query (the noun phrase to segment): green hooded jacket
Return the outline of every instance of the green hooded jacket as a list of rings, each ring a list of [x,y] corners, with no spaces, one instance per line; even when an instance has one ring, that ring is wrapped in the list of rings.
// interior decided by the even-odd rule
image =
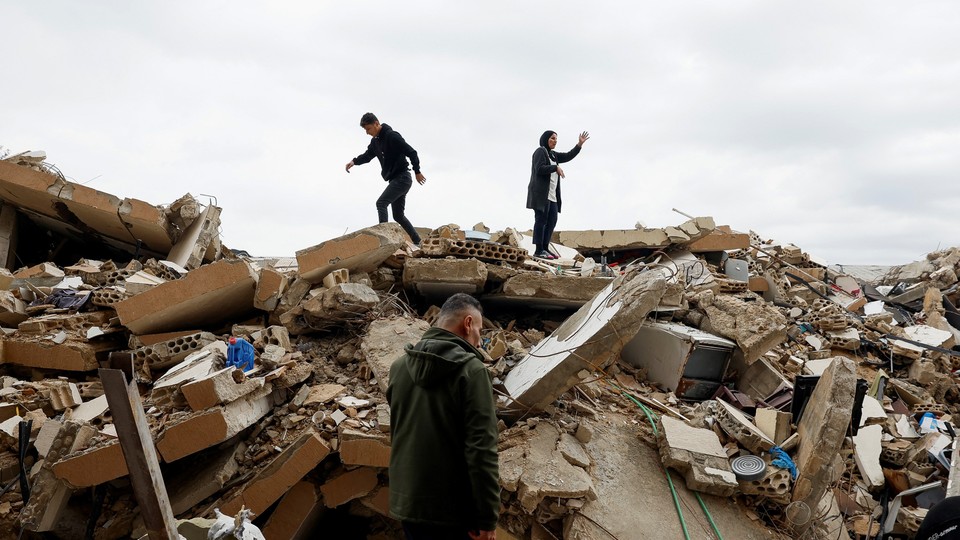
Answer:
[[[491,381],[478,350],[457,335],[439,328],[429,328],[417,344],[407,346],[405,354],[392,364],[387,395],[391,411],[390,510],[394,517],[404,522],[461,526],[469,530],[492,530],[496,527],[500,506],[497,445],[498,433]]]

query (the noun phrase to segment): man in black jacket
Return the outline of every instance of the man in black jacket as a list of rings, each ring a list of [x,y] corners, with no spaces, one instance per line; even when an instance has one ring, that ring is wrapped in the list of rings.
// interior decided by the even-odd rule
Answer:
[[[353,166],[368,163],[376,156],[382,167],[381,175],[388,185],[376,203],[380,223],[388,222],[387,205],[391,206],[394,220],[402,226],[414,243],[420,244],[420,237],[404,213],[406,195],[412,185],[412,181],[407,162],[408,157],[415,174],[417,182],[422,185],[427,181],[420,169],[420,162],[416,151],[405,141],[401,135],[386,124],[381,124],[374,114],[368,112],[361,117],[360,125],[372,138],[366,151],[345,165],[348,173]]]

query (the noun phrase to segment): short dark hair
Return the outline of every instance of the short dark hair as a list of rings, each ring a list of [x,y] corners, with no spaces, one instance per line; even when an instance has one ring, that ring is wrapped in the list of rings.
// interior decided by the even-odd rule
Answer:
[[[371,125],[380,121],[378,119],[373,113],[368,112],[363,114],[360,121],[360,125],[363,126]]]
[[[443,304],[437,318],[437,323],[445,322],[459,316],[466,310],[471,308],[477,310],[482,316],[483,312],[482,307],[479,301],[470,295],[463,293],[456,293],[448,298]]]

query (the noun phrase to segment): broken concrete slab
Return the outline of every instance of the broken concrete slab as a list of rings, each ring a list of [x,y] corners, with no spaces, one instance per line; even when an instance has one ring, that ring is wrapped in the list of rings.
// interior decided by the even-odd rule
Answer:
[[[262,513],[323,460],[331,451],[328,443],[312,430],[307,430],[295,441],[288,446],[265,468],[261,470],[237,493],[224,502],[220,507],[223,514],[234,515],[244,506],[257,514]]]
[[[7,327],[15,327],[28,318],[26,311],[26,303],[19,299],[11,291],[5,290],[0,290],[0,324]]]
[[[604,368],[618,357],[623,347],[634,335],[648,314],[655,308],[666,289],[666,282],[659,273],[632,270],[613,281],[560,326],[555,332],[535,346],[514,368],[503,381],[510,399],[505,405],[515,411],[542,410],[570,388],[581,381],[582,376],[590,376],[591,370]]]
[[[168,230],[168,222],[162,210],[154,205],[135,199],[124,199],[75,183],[66,181],[61,177],[14,164],[8,161],[0,161],[0,187],[4,194],[3,199],[6,204],[30,213],[32,219],[49,229],[74,237],[83,237],[93,232],[101,239],[112,246],[133,253],[139,245],[143,252],[158,257],[164,257],[173,246]]]
[[[385,468],[389,468],[391,446],[389,435],[375,431],[366,432],[347,427],[341,427],[339,434],[339,451],[342,463],[347,466],[363,466]]]
[[[686,244],[694,240],[704,237],[714,230],[716,226],[712,217],[699,217],[688,221],[679,227],[669,227],[657,229],[641,228],[630,230],[598,230],[576,231],[558,231],[555,235],[559,243],[582,252],[603,251],[615,250],[620,251],[639,249],[661,248],[676,244]]]
[[[305,300],[299,306],[299,316],[307,328],[313,330],[321,330],[340,325],[347,321],[354,320],[379,304],[380,299],[376,292],[368,286],[360,283],[346,283],[337,285],[333,288],[323,290],[323,292]],[[285,324],[288,330],[292,334],[302,333],[289,325]],[[291,311],[281,316],[281,320],[295,311]]]
[[[128,469],[118,440],[104,445],[67,456],[52,464],[52,470],[56,477],[66,482],[71,486],[76,489],[98,485],[128,475]]]
[[[711,430],[691,427],[682,421],[665,416],[661,418],[662,426],[658,438],[661,458],[665,466],[672,468],[683,474],[688,488],[694,490],[721,496],[729,496],[735,493],[739,485],[728,458],[716,434]]]
[[[729,226],[723,225],[717,227],[707,235],[691,242],[685,247],[690,251],[694,253],[700,253],[741,249],[748,249],[750,246],[750,235],[746,233],[741,233],[733,231]]]
[[[442,296],[446,297],[456,293],[473,294],[482,291],[487,279],[487,266],[477,259],[467,259],[445,258],[440,259],[424,258],[415,258],[406,260],[403,272],[403,285],[409,289],[413,289],[425,296]]]
[[[498,293],[486,295],[481,300],[486,304],[494,304],[498,306],[521,306],[533,309],[572,309],[580,307],[608,285],[613,278],[605,277],[558,276],[537,272],[525,272],[506,279]]]
[[[111,350],[115,350],[119,347],[109,344],[94,344],[68,339],[58,344],[52,340],[31,338],[27,336],[9,336],[4,338],[2,353],[2,363],[31,367],[63,371],[89,371],[99,368],[99,356],[103,356]]]
[[[169,482],[170,488],[170,503],[174,515],[180,515],[205,499],[217,493],[237,474],[239,467],[237,459],[245,449],[245,445],[241,444],[235,448],[231,447],[223,449],[209,459],[205,459],[182,470]]]
[[[791,421],[792,417],[791,413],[761,407],[756,409],[755,422],[757,427],[767,438],[771,440],[778,446],[791,435]]]
[[[335,508],[341,505],[364,496],[371,492],[378,484],[378,474],[376,469],[368,467],[359,467],[359,468],[347,471],[326,481],[320,488],[323,495],[324,505],[329,508]]]
[[[65,420],[69,420],[81,423],[89,423],[105,414],[109,409],[105,395],[100,396],[85,402],[74,408],[65,412]]]
[[[405,346],[417,343],[430,326],[425,320],[406,317],[379,318],[368,325],[367,332],[361,341],[360,347],[366,361],[373,373],[381,390],[385,392],[388,386],[390,368],[393,362],[403,354]]]
[[[296,252],[300,276],[312,283],[320,283],[327,274],[336,269],[345,268],[351,272],[367,272],[375,269],[396,251],[406,245],[407,237],[400,224],[389,222],[362,229]]]
[[[190,272],[181,279],[164,283],[150,290],[117,303],[115,308],[122,324],[135,334],[155,333],[192,328],[202,328],[243,316],[253,310],[253,300],[258,276],[248,262],[238,259],[232,260],[224,259],[201,267]]]
[[[188,415],[185,419],[166,427],[156,440],[157,449],[164,462],[169,463],[220,443],[228,439],[253,424],[272,410],[273,404],[270,394],[273,389],[269,383],[252,393],[226,405]]]

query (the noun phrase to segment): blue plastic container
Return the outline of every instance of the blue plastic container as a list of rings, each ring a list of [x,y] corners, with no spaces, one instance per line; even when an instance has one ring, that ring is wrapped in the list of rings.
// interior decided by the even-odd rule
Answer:
[[[254,346],[242,338],[230,337],[228,347],[226,365],[228,367],[236,367],[241,369],[245,372],[252,370],[254,368],[255,352]]]

